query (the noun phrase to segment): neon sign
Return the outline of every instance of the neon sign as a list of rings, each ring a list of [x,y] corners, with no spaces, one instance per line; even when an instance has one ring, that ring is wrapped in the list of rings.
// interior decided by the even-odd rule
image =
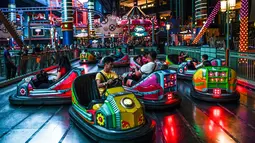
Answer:
[[[136,37],[141,37],[146,36],[149,34],[144,30],[146,29],[142,26],[136,26],[134,29],[135,32],[133,32],[130,34]]]
[[[139,26],[135,27],[134,31],[138,33],[140,33],[145,32],[145,28],[142,26]]]

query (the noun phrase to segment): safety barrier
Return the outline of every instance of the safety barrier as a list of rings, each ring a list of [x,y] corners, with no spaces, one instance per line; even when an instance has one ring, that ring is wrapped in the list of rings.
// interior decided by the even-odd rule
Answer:
[[[245,79],[251,81],[255,81],[255,54],[247,53],[234,52],[230,52],[230,67],[234,69],[237,73],[240,78]],[[182,51],[186,53],[187,52],[190,57],[192,57],[197,58],[200,62],[201,58],[201,47],[187,47],[181,46],[183,47],[165,47],[166,53],[169,54],[178,54]],[[217,50],[216,50],[215,54],[216,58],[220,58],[225,59],[225,51]],[[207,54],[211,54],[213,53],[209,53]]]

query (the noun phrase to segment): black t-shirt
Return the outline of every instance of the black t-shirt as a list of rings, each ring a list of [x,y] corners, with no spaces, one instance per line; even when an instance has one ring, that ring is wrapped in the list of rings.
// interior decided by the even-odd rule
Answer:
[[[8,50],[4,50],[4,60],[5,64],[10,64],[12,62],[8,59],[12,59],[11,58],[10,54]]]

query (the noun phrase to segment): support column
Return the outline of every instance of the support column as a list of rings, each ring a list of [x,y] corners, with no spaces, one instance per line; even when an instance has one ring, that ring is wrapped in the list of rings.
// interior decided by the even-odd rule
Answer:
[[[94,21],[94,17],[92,12],[90,11],[94,10],[94,0],[89,0],[88,5],[88,11],[89,9],[88,15],[89,25],[90,29],[88,30],[93,31],[94,30],[94,26],[93,25]]]
[[[12,22],[16,23],[16,11],[15,13],[16,7],[15,0],[9,0],[8,8],[11,12],[8,14],[8,18],[10,22]]]
[[[73,14],[72,10],[73,12],[72,5],[72,0],[62,0],[62,26],[61,24],[63,35],[63,45],[68,45],[69,47],[72,43],[73,45]]]
[[[88,13],[86,12],[82,12],[83,18],[83,24],[87,25],[88,23]]]
[[[23,22],[23,12],[19,12],[20,22],[20,26],[22,30],[21,40],[24,42],[24,35]]]

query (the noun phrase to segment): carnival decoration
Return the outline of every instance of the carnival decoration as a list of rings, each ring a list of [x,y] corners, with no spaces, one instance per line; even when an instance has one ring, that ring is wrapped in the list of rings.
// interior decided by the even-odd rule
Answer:
[[[248,0],[241,0],[241,4],[240,17],[240,39],[239,37],[240,41],[239,50],[241,52],[246,52],[248,48]]]
[[[203,26],[199,33],[194,40],[192,44],[197,44],[198,42],[202,37],[206,31],[207,29],[210,25],[214,19],[220,9],[220,1],[218,1],[212,12]]]
[[[123,27],[123,30],[126,31],[130,32],[130,30],[132,31],[139,25],[144,27],[146,31],[152,31],[152,29],[157,28],[157,22],[155,16],[151,17],[147,15],[138,7],[136,3],[135,3],[133,8],[125,15],[121,18],[117,18],[117,22],[119,26]]]
[[[34,14],[33,17],[35,20],[45,20],[46,19],[45,14],[41,13],[37,13],[39,14]]]
[[[112,33],[119,34],[123,32],[123,29],[119,27],[116,20],[118,18],[114,15],[108,15],[104,17],[102,22],[100,23],[95,23],[93,24],[97,26],[94,26],[95,30],[96,33],[100,33],[105,35],[109,35],[109,33]]]

